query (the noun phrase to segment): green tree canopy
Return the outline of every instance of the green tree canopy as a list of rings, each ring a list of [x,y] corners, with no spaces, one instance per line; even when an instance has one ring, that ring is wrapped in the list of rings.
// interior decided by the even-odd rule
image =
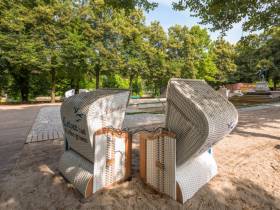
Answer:
[[[271,79],[273,81],[275,90],[277,85],[280,81],[280,69],[279,65],[280,47],[280,38],[279,27],[272,27],[272,28],[263,33],[259,35],[253,34],[243,38],[237,43],[236,48],[236,52],[237,54],[235,62],[237,66],[237,70],[235,76],[236,81],[251,82],[259,80],[257,73],[260,70],[268,70],[267,80]]]
[[[162,27],[159,22],[153,22],[146,28],[146,36],[145,38],[146,42],[145,55],[145,59],[147,63],[148,71],[144,72],[143,76],[146,80],[146,84],[152,91],[153,89],[153,94],[158,95],[161,93],[162,88],[166,86],[168,80],[172,74],[169,69],[167,65],[167,37]]]
[[[15,1],[5,1],[0,4],[0,57],[2,65],[1,67],[9,71],[13,78],[16,83],[18,89],[20,90],[22,101],[27,101],[29,92],[30,80],[31,74],[39,71],[42,67],[41,59],[39,52],[44,48],[44,43],[40,40],[39,36],[33,29],[34,20],[32,10],[32,8],[36,5],[31,2],[27,2],[19,4]]]
[[[235,23],[243,22],[243,28],[246,32],[247,30],[254,31],[263,29],[267,29],[273,26],[279,26],[280,22],[280,2],[277,0],[208,0],[173,0],[172,3],[174,9],[179,10],[186,10],[190,11],[193,16],[201,18],[201,24],[208,24],[212,25],[212,31],[221,30],[224,32],[232,28]],[[107,3],[116,7],[130,9],[138,6],[146,10],[154,9],[157,5],[153,1],[149,0],[122,0],[118,1],[110,0],[106,0],[106,4]]]
[[[105,0],[105,3],[116,8],[120,8],[123,9],[123,8],[127,10],[132,10],[137,8],[141,8],[147,11],[148,11],[155,8],[158,4],[157,3],[146,0],[112,0]]]
[[[274,27],[260,35],[261,39],[261,44],[258,53],[260,59],[257,65],[260,68],[268,70],[268,77],[273,80],[275,90],[278,82],[279,84],[280,80],[280,28],[278,27]]]
[[[207,80],[212,80],[216,73],[216,69],[213,62],[211,62],[213,55],[209,54],[209,50],[211,46],[211,41],[209,36],[206,30],[198,26],[194,26],[190,29],[185,26],[175,25],[177,26],[170,27],[168,32],[169,36],[168,43],[168,53],[169,63],[170,67],[174,68],[174,74],[179,77],[196,78],[207,78]]]
[[[0,6],[0,93],[4,90],[17,98],[20,94],[22,101],[27,101],[29,97],[33,98],[41,94],[45,95],[50,94],[53,102],[57,91],[60,95],[70,88],[74,88],[77,92],[79,88],[119,87],[130,88],[133,92],[138,94],[144,89],[155,95],[159,95],[166,86],[169,79],[173,77],[204,79],[212,84],[216,84],[232,82],[253,82],[257,80],[257,72],[261,69],[267,69],[269,73],[266,78],[273,82],[275,89],[279,81],[279,48],[279,27],[273,27],[259,35],[252,35],[242,38],[235,46],[221,39],[212,42],[207,31],[199,26],[188,27],[177,25],[170,27],[167,34],[159,22],[153,22],[149,25],[145,25],[145,17],[142,9],[150,9],[155,6],[148,1],[134,0],[125,5],[126,1],[92,0],[75,1],[71,0],[54,0],[50,1],[40,0],[35,1],[29,0],[21,1],[9,0],[2,0]],[[204,2],[208,4],[215,1]],[[182,6],[185,1],[181,1]]]
[[[237,43],[236,48],[236,58],[235,62],[237,66],[237,70],[235,74],[235,81],[240,82],[250,82],[248,83],[255,81],[257,78],[257,70],[256,70],[259,59],[257,55],[257,50],[259,49],[260,45],[260,37],[257,35],[253,35],[253,34],[246,37],[244,37]]]
[[[138,10],[135,10],[128,15],[128,17],[123,17],[124,19],[120,27],[121,29],[121,40],[122,38],[121,47],[121,51],[122,60],[121,69],[120,73],[124,76],[129,78],[129,87],[132,91],[133,80],[136,79],[147,70],[147,63],[144,57],[145,48],[144,35],[145,26],[144,23],[144,17],[142,11]]]
[[[210,0],[178,0],[173,3],[174,8],[180,10],[188,9],[193,15],[193,16],[201,18],[201,24],[211,24],[213,31],[219,30],[226,31],[233,27],[233,24],[243,22],[243,30],[248,31],[254,31],[263,29],[267,29],[273,26],[279,26],[280,22],[280,2],[276,0]]]
[[[228,42],[221,38],[221,39],[216,40],[214,43],[213,50],[212,48],[214,55],[214,61],[217,68],[218,69],[217,80],[222,83],[231,82],[233,76],[236,70],[235,57],[236,55],[234,46]]]

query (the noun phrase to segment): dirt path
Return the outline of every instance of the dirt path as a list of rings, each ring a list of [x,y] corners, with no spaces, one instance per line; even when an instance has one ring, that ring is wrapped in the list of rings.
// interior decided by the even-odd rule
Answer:
[[[0,209],[121,209],[202,209],[208,210],[229,209],[235,210],[244,209],[280,209],[280,107],[274,107],[269,109],[240,111],[240,117],[238,126],[233,133],[217,144],[214,148],[214,154],[218,164],[219,174],[206,185],[197,192],[194,197],[182,205],[164,196],[158,194],[146,187],[136,178],[129,182],[126,182],[111,189],[96,194],[87,199],[83,199],[77,191],[61,177],[57,169],[58,160],[63,151],[62,146],[60,141],[49,141],[27,145],[24,146],[22,153],[16,166],[4,184],[0,184]]]
[[[37,104],[35,105],[4,105],[0,106],[0,167],[0,185],[2,180],[8,175],[15,165],[16,162],[19,157],[24,146],[25,141],[28,134],[32,126],[37,114],[41,107],[53,105],[51,104]]]
[[[4,178],[13,168],[23,148],[26,138],[35,118],[37,113],[41,106],[26,106],[22,105],[20,106],[0,106],[0,166],[1,164],[0,171],[0,180]]]

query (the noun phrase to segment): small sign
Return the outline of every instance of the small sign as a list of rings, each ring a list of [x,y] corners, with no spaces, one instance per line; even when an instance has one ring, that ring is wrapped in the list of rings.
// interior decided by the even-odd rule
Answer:
[[[256,85],[256,91],[269,91],[270,90],[267,82],[263,81],[265,82],[257,82]]]

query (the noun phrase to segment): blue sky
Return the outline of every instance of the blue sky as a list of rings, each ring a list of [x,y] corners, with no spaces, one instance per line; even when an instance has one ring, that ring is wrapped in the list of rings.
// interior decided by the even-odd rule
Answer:
[[[189,12],[187,11],[176,11],[172,10],[172,6],[171,4],[172,0],[151,0],[160,4],[159,5],[159,6],[153,10],[148,13],[146,13],[146,22],[148,25],[151,21],[155,21],[155,20],[159,21],[166,31],[167,31],[169,27],[176,24],[185,25],[189,27],[193,27],[191,26],[196,25],[200,22],[200,19],[193,17],[191,17]],[[243,24],[239,23],[241,24],[235,24],[233,28],[227,32],[227,36],[224,38],[228,41],[232,43],[236,43],[241,37],[241,36],[246,34],[242,31],[241,25]],[[219,35],[219,32],[212,32],[208,31],[212,39],[216,39]],[[203,25],[202,26],[203,28],[207,28],[207,26]]]

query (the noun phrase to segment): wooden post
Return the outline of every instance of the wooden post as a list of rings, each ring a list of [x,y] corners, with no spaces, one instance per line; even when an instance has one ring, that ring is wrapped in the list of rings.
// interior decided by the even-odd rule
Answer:
[[[128,133],[125,134],[127,135],[125,140],[126,144],[126,155],[125,170],[126,170],[125,175],[126,178],[124,179],[127,179],[131,177],[131,173],[132,157],[132,135]]]
[[[139,153],[140,159],[140,177],[145,183],[146,181],[146,141],[145,134],[141,133],[140,136],[140,149]]]

